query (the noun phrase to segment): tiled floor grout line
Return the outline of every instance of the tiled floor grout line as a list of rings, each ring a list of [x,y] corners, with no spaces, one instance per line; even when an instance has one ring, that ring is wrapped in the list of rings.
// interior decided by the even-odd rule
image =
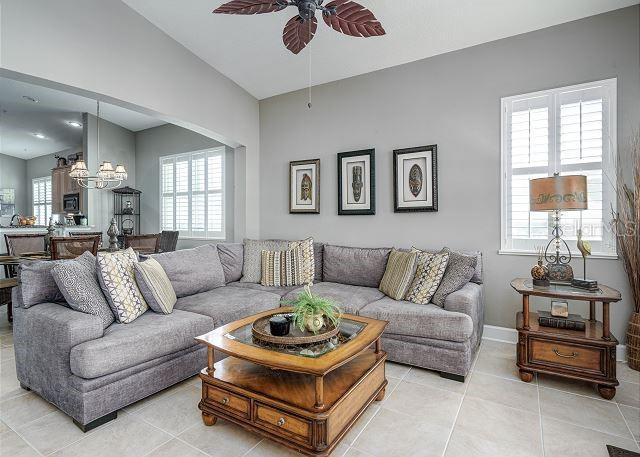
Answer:
[[[142,454],[142,457],[148,456],[149,455],[154,452],[158,449],[165,445],[176,438],[171,435],[170,435],[169,439],[165,441],[164,441],[157,446],[151,449],[149,452]]]
[[[45,456],[46,455],[42,453],[19,432],[16,430],[12,428],[7,424],[5,423],[9,429],[13,432],[21,439],[39,455],[41,456]]]
[[[462,399],[461,397],[460,403],[456,412],[452,426],[450,430],[442,453],[442,457],[444,457],[446,453],[451,439],[461,410],[463,404],[467,394],[468,389],[475,372],[473,368],[475,367],[475,361],[469,373],[465,388],[462,394]],[[477,353],[479,354],[480,348]],[[476,359],[477,362],[477,356]]]
[[[622,411],[619,404],[617,402],[616,404],[617,408],[621,415],[633,440],[636,441],[636,445],[640,448],[640,446],[636,440],[635,436],[632,431],[630,426],[626,419],[626,418],[622,412]]]
[[[264,438],[262,438],[253,446],[246,452],[243,455],[242,453],[242,457],[244,457],[246,456],[256,448],[264,441]]]
[[[586,430],[602,434],[619,438],[628,439],[635,442],[635,438],[626,436],[621,436],[621,435],[589,427],[562,419],[549,415],[545,415],[545,417],[549,418],[555,421],[570,425]]]
[[[544,442],[544,430],[542,418],[542,412],[540,394],[540,388],[541,388],[537,374],[535,374],[536,380],[537,399],[538,405],[539,420],[540,428],[541,447],[542,451],[542,457],[545,457],[546,454]]]

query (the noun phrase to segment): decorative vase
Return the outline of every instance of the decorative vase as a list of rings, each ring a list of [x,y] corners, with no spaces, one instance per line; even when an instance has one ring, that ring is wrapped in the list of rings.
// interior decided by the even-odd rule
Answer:
[[[633,313],[629,321],[627,332],[627,356],[628,366],[634,370],[640,371],[640,313]]]
[[[309,316],[305,318],[305,326],[308,331],[315,333],[319,331],[324,325],[324,315],[321,313]]]
[[[531,274],[533,281],[533,285],[547,287],[549,286],[548,274],[549,274],[548,268],[543,264],[543,260],[539,259],[537,263],[531,270]]]

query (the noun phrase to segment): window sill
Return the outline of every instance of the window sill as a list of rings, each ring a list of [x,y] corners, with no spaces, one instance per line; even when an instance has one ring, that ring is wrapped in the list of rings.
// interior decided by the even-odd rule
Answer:
[[[179,237],[178,241],[183,240],[206,241],[226,241],[226,237],[197,237],[183,236],[179,236]]]
[[[538,255],[535,251],[512,250],[508,250],[502,249],[498,251],[498,255],[508,255],[529,256],[533,256],[537,257]],[[616,260],[619,258],[617,254],[612,254],[597,253],[588,256],[588,259],[595,259]],[[573,251],[571,254],[573,258],[581,258],[582,256],[580,252],[575,253]]]

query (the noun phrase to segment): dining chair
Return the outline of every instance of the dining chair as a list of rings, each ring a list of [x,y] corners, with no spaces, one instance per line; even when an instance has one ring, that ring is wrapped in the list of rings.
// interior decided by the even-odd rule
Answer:
[[[25,253],[32,252],[40,252],[45,251],[45,234],[37,234],[29,233],[27,234],[4,234],[7,254],[11,256],[19,256]],[[13,265],[5,265],[5,276],[8,278],[15,277],[17,273],[17,268]]]
[[[10,323],[13,321],[12,304],[12,289],[17,286],[17,278],[8,278],[6,279],[0,279],[0,305],[7,305],[7,318]]]
[[[159,248],[159,252],[170,252],[176,250],[177,243],[179,235],[179,231],[162,231],[160,234]]]
[[[103,238],[103,232],[83,231],[74,232],[76,231],[70,231],[68,235],[72,237],[93,236],[99,236],[99,248],[102,244]]]
[[[124,240],[124,248],[126,249],[130,247],[134,249],[135,251],[146,254],[156,253],[160,251],[159,250],[160,234],[144,234],[140,235],[125,235]]]
[[[51,238],[51,260],[72,259],[77,257],[88,251],[92,253],[95,257],[97,253],[99,245],[100,237],[99,235],[92,236],[55,237]]]

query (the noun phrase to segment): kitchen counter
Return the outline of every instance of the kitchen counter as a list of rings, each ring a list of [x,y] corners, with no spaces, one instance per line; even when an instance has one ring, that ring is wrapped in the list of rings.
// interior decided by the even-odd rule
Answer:
[[[4,239],[4,234],[40,233],[47,234],[47,226],[15,226],[11,227],[7,226],[0,226],[0,254],[6,254],[7,252],[6,243]],[[95,226],[56,226],[54,236],[68,236],[69,232],[95,231]]]

